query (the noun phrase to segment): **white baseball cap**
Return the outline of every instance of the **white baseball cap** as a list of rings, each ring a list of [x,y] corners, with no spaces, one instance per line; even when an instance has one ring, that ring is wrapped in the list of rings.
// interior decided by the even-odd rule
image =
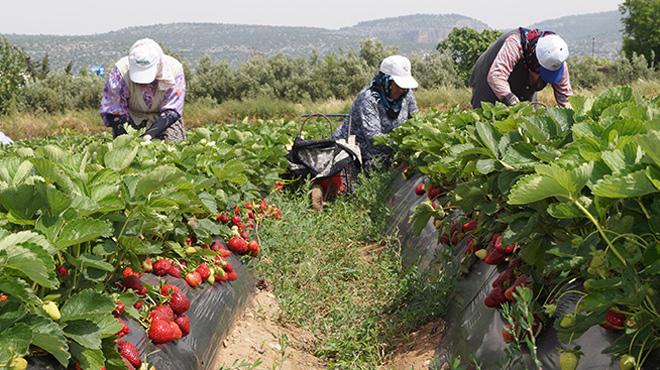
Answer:
[[[163,54],[161,47],[152,39],[145,38],[136,41],[130,49],[129,54],[129,75],[131,80],[136,83],[143,84],[148,84],[154,81],[158,73]]]
[[[553,84],[560,81],[564,72],[564,64],[569,55],[568,47],[565,41],[559,36],[555,34],[552,34],[541,37],[538,41],[536,47],[536,56],[539,62],[541,68],[540,73],[541,77],[545,82]]]
[[[379,71],[391,76],[395,83],[400,87],[404,89],[413,89],[418,87],[418,82],[412,77],[411,70],[411,64],[408,58],[400,55],[395,55],[385,58],[381,63]]]

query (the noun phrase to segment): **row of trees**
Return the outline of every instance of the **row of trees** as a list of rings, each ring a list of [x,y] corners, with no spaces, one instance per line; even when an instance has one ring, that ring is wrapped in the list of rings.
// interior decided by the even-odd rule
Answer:
[[[221,103],[225,101],[261,97],[297,102],[308,100],[345,99],[353,97],[375,74],[381,59],[398,51],[393,48],[387,47],[376,39],[362,41],[359,51],[350,51],[322,56],[315,53],[306,58],[295,58],[280,54],[272,56],[256,55],[238,66],[232,66],[224,61],[215,61],[208,57],[199,60],[194,72],[185,60],[187,81],[187,101],[203,99]],[[50,71],[47,56],[39,62],[33,62],[19,49],[0,36],[0,115],[10,110],[25,111],[61,112],[67,110],[97,108],[103,88],[104,80],[84,69],[74,76],[70,68],[60,71]],[[473,66],[480,54],[501,34],[497,31],[487,30],[480,32],[467,28],[457,28],[452,31],[434,53],[410,55],[414,75],[424,89],[465,86]],[[595,58],[571,58],[569,62],[574,86],[590,88],[601,85],[624,84],[640,78],[649,79],[657,77],[653,58],[650,64],[644,55],[632,52],[630,59],[623,56],[615,61]]]

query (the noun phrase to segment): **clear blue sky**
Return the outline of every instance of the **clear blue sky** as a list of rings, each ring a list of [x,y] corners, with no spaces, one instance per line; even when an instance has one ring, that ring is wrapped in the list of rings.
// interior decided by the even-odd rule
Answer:
[[[305,0],[192,0],[188,1],[162,0],[157,1],[151,0],[4,0],[0,14],[0,33],[55,34],[88,34],[105,32],[131,26],[178,22],[209,22],[337,28],[349,26],[364,20],[420,13],[436,14],[457,13],[478,19],[495,28],[510,28],[533,23],[537,21],[569,15],[614,10],[621,1],[615,0],[541,0],[533,1],[511,0]]]

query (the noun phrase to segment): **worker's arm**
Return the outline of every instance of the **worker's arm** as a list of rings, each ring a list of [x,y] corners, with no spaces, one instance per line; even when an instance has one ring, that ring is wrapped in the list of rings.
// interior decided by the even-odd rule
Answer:
[[[129,94],[127,85],[116,66],[111,71],[106,81],[104,88],[99,112],[106,127],[112,127],[113,131],[113,136],[117,136],[126,133],[124,125],[129,119],[128,102]]]
[[[186,89],[184,73],[182,72],[175,77],[175,84],[166,90],[164,96],[160,109],[161,113],[157,120],[149,127],[143,136],[146,137],[148,134],[150,138],[159,138],[165,130],[173,124],[182,118],[183,111],[185,100],[185,91]]]
[[[555,98],[558,105],[565,108],[572,108],[568,100],[568,97],[573,95],[572,87],[571,86],[569,72],[567,63],[564,66],[564,72],[561,79],[558,83],[552,85]]]
[[[166,129],[176,122],[181,118],[177,112],[173,110],[167,110],[162,112],[156,120],[147,130],[142,136],[146,138],[159,138]]]
[[[487,81],[495,96],[501,101],[508,105],[512,105],[519,102],[518,97],[512,93],[508,80],[513,70],[517,64],[523,57],[523,52],[520,40],[520,36],[516,33],[508,36],[493,62],[488,73]]]
[[[408,111],[409,117],[414,114],[420,111],[419,110],[413,91],[411,91],[413,90],[409,91],[406,97],[406,101],[408,105]]]

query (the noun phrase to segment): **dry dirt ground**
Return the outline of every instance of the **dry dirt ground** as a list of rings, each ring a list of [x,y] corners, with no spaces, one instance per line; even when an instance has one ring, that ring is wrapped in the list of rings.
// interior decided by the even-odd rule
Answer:
[[[314,339],[311,335],[300,328],[284,326],[277,321],[280,312],[275,296],[267,289],[259,289],[249,307],[237,321],[232,331],[225,340],[218,356],[219,362],[214,368],[225,370],[262,369],[280,369],[284,370],[305,369],[313,370],[326,368],[321,360],[303,349]]]
[[[380,370],[416,370],[429,369],[433,363],[434,354],[440,343],[445,332],[446,327],[444,321],[434,321],[423,326],[417,330],[398,339],[395,345],[396,349],[388,358],[384,364],[379,367]]]
[[[285,370],[314,370],[326,368],[324,362],[306,350],[311,345],[313,338],[311,334],[300,328],[282,324],[277,321],[280,314],[275,296],[267,289],[257,289],[257,293],[248,308],[238,320],[229,336],[225,340],[218,356],[219,361],[214,368],[224,370],[280,369]],[[420,370],[429,368],[435,351],[444,333],[445,327],[444,322],[439,321],[430,323],[413,332],[397,340],[396,349],[378,369],[382,370]]]

